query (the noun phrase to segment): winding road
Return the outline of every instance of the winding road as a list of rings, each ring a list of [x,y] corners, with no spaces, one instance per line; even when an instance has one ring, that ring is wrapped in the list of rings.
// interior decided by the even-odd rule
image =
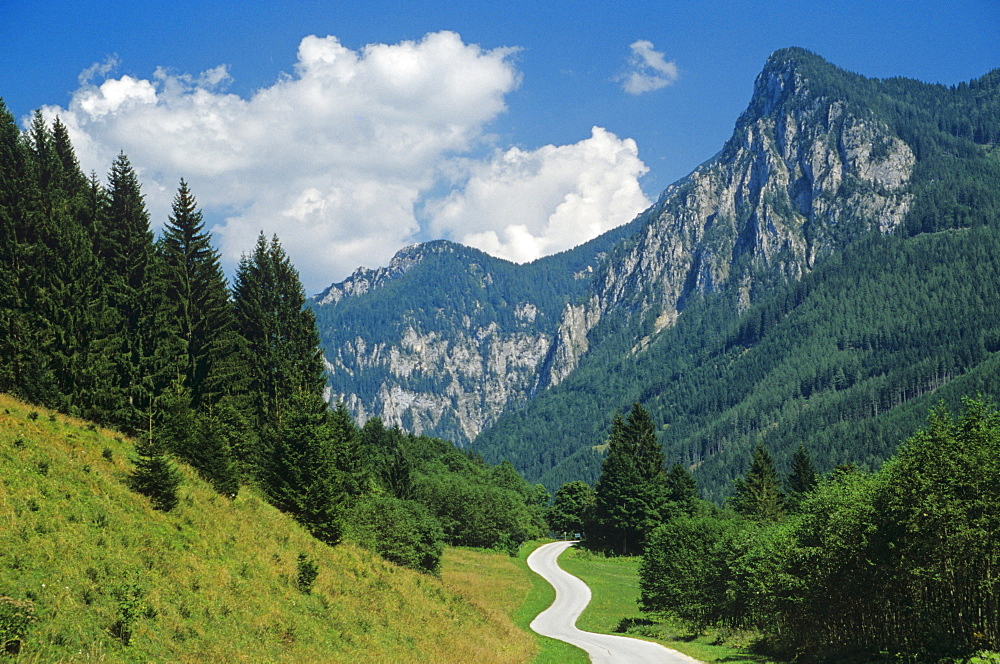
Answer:
[[[576,542],[570,541],[545,544],[534,551],[527,559],[528,566],[552,585],[557,593],[553,603],[533,620],[529,627],[536,633],[569,643],[586,651],[594,664],[701,664],[694,659],[658,644],[629,637],[592,633],[579,630],[575,625],[578,618],[591,599],[591,591],[583,581],[561,569],[557,562],[559,555]]]

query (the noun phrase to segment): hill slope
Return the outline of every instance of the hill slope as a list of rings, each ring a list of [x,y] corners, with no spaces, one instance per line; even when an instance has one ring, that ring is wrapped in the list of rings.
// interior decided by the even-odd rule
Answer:
[[[586,341],[569,377],[516,412],[509,412],[473,443],[486,458],[509,458],[532,480],[542,479],[550,488],[570,479],[595,479],[601,458],[592,449],[604,441],[614,410],[641,400],[665,428],[659,433],[671,462],[685,462],[695,469],[707,496],[723,498],[757,441],[767,441],[781,461],[802,441],[813,445],[825,468],[848,461],[876,465],[920,423],[925,404],[910,403],[959,376],[971,373],[995,351],[995,232],[982,230],[1000,220],[1000,194],[990,183],[1000,180],[1000,71],[954,89],[902,79],[878,81],[845,72],[798,48],[775,52],[758,78],[753,98],[721,153],[666,190],[633,237],[615,247],[595,275],[590,294],[564,326]]]
[[[37,620],[24,641],[19,662],[66,661],[79,658],[105,661],[392,662],[520,662],[530,658],[534,641],[496,614],[474,606],[437,578],[397,567],[347,543],[333,548],[320,544],[293,521],[244,488],[233,501],[220,496],[184,466],[180,505],[168,514],[152,510],[148,500],[124,487],[134,446],[113,432],[21,403],[0,393],[0,595],[33,603]],[[302,554],[317,564],[319,574],[309,595],[296,588],[298,555]],[[133,631],[128,647],[119,639],[123,617]]]

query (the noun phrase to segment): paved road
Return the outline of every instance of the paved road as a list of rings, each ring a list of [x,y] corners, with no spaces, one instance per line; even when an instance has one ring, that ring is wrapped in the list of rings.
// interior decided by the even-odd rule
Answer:
[[[556,589],[556,597],[552,605],[536,617],[529,627],[538,634],[564,641],[585,650],[594,664],[696,664],[697,660],[657,644],[628,637],[585,632],[575,628],[576,621],[591,599],[591,591],[583,581],[561,569],[557,563],[558,556],[576,542],[555,542],[538,547],[527,559],[528,566],[548,581]]]

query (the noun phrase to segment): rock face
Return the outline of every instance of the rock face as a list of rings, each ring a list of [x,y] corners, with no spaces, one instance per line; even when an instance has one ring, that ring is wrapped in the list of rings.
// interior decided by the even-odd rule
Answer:
[[[652,337],[678,319],[692,294],[725,293],[737,314],[773,284],[801,278],[823,256],[872,229],[886,234],[901,224],[912,202],[909,184],[916,159],[908,146],[872,113],[815,88],[793,51],[775,53],[757,80],[751,105],[738,121],[733,136],[717,155],[663,192],[656,204],[634,221],[626,237],[594,243],[571,267],[564,258],[545,259],[529,266],[516,266],[443,241],[403,249],[386,268],[359,271],[319,295],[314,303],[325,345],[331,388],[363,422],[372,415],[415,432],[447,437],[461,443],[472,440],[504,411],[565,380],[598,340],[594,335],[600,325],[620,315],[644,331],[632,350],[638,353]],[[391,320],[379,320],[378,307],[392,310]],[[440,296],[427,294],[447,286]]]
[[[735,311],[743,311],[757,294],[776,281],[799,279],[822,256],[874,228],[886,234],[902,223],[912,201],[908,185],[916,160],[913,152],[882,121],[852,112],[844,101],[816,95],[792,61],[774,58],[756,81],[754,100],[724,149],[686,178],[668,187],[653,207],[643,215],[649,219],[631,243],[619,249],[594,277],[592,295],[583,305],[568,307],[558,331],[546,385],[556,385],[570,373],[589,346],[586,336],[607,314],[616,312],[651,320],[653,334],[674,323],[692,293],[733,292]]]

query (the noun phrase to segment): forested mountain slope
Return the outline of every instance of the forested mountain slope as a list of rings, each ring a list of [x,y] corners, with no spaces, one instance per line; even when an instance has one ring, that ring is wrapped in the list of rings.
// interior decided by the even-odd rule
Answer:
[[[1000,178],[998,72],[954,89],[899,79],[875,81],[841,71],[813,55],[794,49],[775,53],[757,81],[755,96],[720,155],[665,191],[657,205],[659,213],[628,242],[616,247],[596,279],[582,317],[596,322],[589,332],[589,349],[568,379],[518,412],[507,415],[474,443],[487,457],[510,457],[529,476],[554,487],[568,479],[596,477],[598,456],[591,449],[602,442],[614,411],[636,400],[646,403],[660,425],[669,461],[682,461],[694,467],[708,497],[723,498],[758,439],[770,443],[779,461],[786,460],[800,440],[812,445],[824,471],[846,461],[877,465],[921,420],[928,399],[997,388],[987,367],[997,349],[996,236],[1000,197],[991,183]]]
[[[454,243],[438,241],[405,248],[396,254],[388,267],[372,270],[361,268],[345,281],[330,286],[311,301],[323,343],[332,397],[342,399],[361,421],[374,416],[413,432],[441,436],[463,444],[473,439],[509,405],[523,403],[544,384],[548,355],[567,304],[583,297],[590,276],[606,251],[635,225],[629,224],[574,249],[521,266]]]
[[[523,472],[553,489],[568,479],[596,479],[600,453],[614,411],[641,400],[657,418],[668,458],[696,468],[707,496],[722,498],[756,440],[773,442],[780,463],[800,439],[813,444],[823,469],[845,461],[876,465],[920,420],[928,400],[970,389],[993,390],[983,365],[996,349],[994,235],[1000,201],[994,183],[999,180],[1000,70],[953,88],[902,79],[873,80],[841,70],[815,55],[794,47],[773,53],[758,78],[749,104],[721,152],[663,192],[655,205],[625,227],[565,255],[518,267],[453,245],[434,243],[402,251],[388,270],[360,272],[316,300],[334,388],[361,418],[379,414],[389,422],[471,443],[488,460],[510,459]]]

